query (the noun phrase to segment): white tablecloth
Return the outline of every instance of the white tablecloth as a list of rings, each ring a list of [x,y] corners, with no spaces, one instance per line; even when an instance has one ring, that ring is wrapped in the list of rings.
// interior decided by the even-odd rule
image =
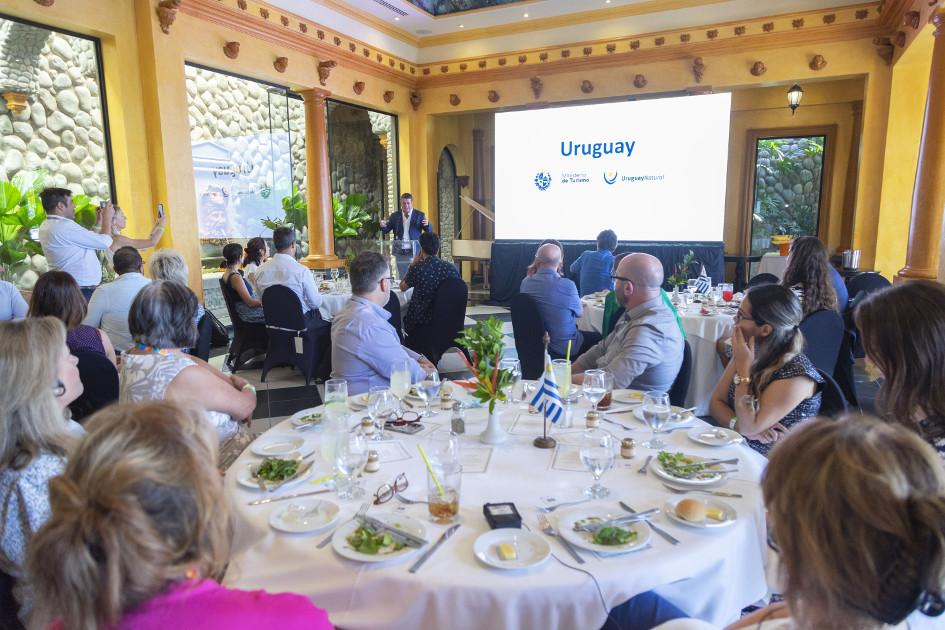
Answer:
[[[684,330],[692,351],[692,374],[685,404],[688,407],[696,407],[696,415],[707,415],[710,396],[724,370],[718,358],[715,347],[717,340],[730,334],[734,325],[733,316],[725,314],[704,316],[699,314],[700,305],[691,305],[690,310],[680,310],[680,316]],[[603,320],[603,306],[590,301],[583,301],[583,312],[577,323],[579,329],[601,333]]]
[[[590,473],[552,469],[554,451],[537,449],[530,444],[538,431],[535,415],[516,420],[520,411],[512,407],[501,416],[505,429],[517,422],[507,443],[494,448],[487,473],[464,474],[460,511],[462,526],[415,575],[407,571],[413,559],[386,566],[361,564],[341,558],[328,546],[318,550],[315,545],[328,534],[288,535],[269,528],[268,516],[288,502],[249,507],[247,503],[262,493],[236,486],[234,471],[255,459],[248,450],[234,465],[224,482],[235,512],[237,539],[224,583],[233,588],[302,593],[328,612],[334,624],[347,629],[376,629],[599,628],[605,619],[606,610],[641,592],[654,589],[693,615],[721,626],[738,618],[740,609],[765,595],[765,532],[762,499],[758,483],[765,459],[748,448],[737,446],[717,450],[695,444],[680,430],[665,437],[673,449],[709,456],[740,456],[740,472],[724,483],[723,489],[744,494],[743,499],[726,499],[740,515],[732,527],[711,531],[680,526],[661,514],[654,520],[682,542],[674,547],[654,533],[649,550],[603,559],[585,551],[583,569],[593,574],[599,584],[606,609],[592,579],[571,567],[576,564],[556,541],[549,539],[554,556],[537,568],[522,572],[504,572],[482,566],[472,554],[473,541],[489,529],[481,511],[485,502],[515,501],[527,527],[538,532],[536,506],[541,495],[563,500],[576,498],[591,481]],[[649,452],[639,446],[633,460],[618,459],[617,467],[604,475],[603,483],[613,491],[612,497],[587,504],[617,509],[618,498],[640,510],[661,506],[670,496],[652,472],[644,476],[636,472]],[[404,496],[425,499],[425,472],[415,444],[449,418],[440,412],[419,437],[400,436],[411,459],[383,464],[380,473],[366,474],[363,482],[368,495],[403,471],[410,483]],[[396,501],[372,508],[372,514],[396,512],[400,509],[426,523],[428,540],[435,541],[446,527],[429,523],[425,505],[400,506]],[[468,410],[463,448],[485,448],[475,436],[485,427],[485,409]],[[632,436],[641,444],[649,433],[626,414],[617,417],[636,430],[631,433],[614,428],[621,437]],[[341,502],[343,520],[350,518],[362,501]],[[559,441],[576,442],[579,431],[558,434]],[[287,421],[273,428],[269,434],[293,432]],[[311,430],[305,439],[317,446],[320,433]],[[587,403],[577,406],[575,417],[582,417]],[[316,458],[317,476],[327,468]],[[302,484],[302,491],[316,486]]]
[[[778,253],[769,252],[762,255],[758,268],[758,273],[771,273],[776,276],[779,280],[782,280],[788,263],[788,257],[777,254]]]
[[[351,292],[330,292],[321,294],[322,300],[322,304],[318,309],[324,321],[331,321],[336,314],[341,310],[351,297]],[[401,305],[402,315],[413,293],[413,287],[409,287],[405,292],[392,288],[392,292],[397,295]]]

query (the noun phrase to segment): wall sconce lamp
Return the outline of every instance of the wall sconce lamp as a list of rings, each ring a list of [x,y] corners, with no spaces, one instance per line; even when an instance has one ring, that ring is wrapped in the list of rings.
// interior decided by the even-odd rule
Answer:
[[[788,90],[787,95],[789,106],[792,112],[792,116],[793,116],[801,101],[803,96],[803,90],[799,85],[795,84]]]

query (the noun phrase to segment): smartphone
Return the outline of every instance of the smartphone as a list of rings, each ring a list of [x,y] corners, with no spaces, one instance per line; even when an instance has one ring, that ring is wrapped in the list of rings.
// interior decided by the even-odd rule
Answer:
[[[100,209],[104,209],[107,205],[108,202],[104,200],[100,202]]]
[[[385,429],[390,431],[403,433],[408,435],[412,435],[421,431],[426,427],[420,423],[412,423],[396,426],[390,422],[385,422]]]
[[[157,206],[157,215],[159,219],[164,217],[164,207],[163,203],[158,203]]]

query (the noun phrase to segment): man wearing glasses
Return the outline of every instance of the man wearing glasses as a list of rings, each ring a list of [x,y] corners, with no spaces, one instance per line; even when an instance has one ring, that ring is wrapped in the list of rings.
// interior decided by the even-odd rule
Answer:
[[[664,278],[662,265],[658,259],[648,254],[636,253],[628,255],[621,260],[613,277],[615,282],[614,291],[617,302],[627,310],[613,332],[581,356],[572,367],[574,383],[582,384],[584,371],[594,368],[607,370],[614,375],[615,387],[669,392],[682,364],[684,342],[673,312],[663,301],[660,290]]]
[[[352,298],[333,319],[331,332],[332,350],[332,378],[347,379],[349,395],[357,394],[369,391],[372,386],[389,386],[391,366],[395,360],[408,359],[413,381],[423,380],[424,368],[434,367],[425,357],[401,345],[396,331],[389,321],[391,315],[384,307],[389,299],[393,280],[387,260],[377,252],[362,252],[350,265],[349,271],[352,293]]]

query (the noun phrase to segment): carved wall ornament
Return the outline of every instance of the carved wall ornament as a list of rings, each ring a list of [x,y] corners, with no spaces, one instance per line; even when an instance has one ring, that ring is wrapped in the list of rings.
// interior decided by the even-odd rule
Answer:
[[[498,65],[501,66],[505,66],[506,64],[506,58],[503,57],[498,59]]]
[[[744,35],[746,31],[746,27],[743,25],[740,26],[736,26],[734,29],[734,33],[737,37],[738,36]]]
[[[548,52],[543,52],[539,53],[539,58],[540,62],[545,62],[547,61],[549,56]]]
[[[594,87],[591,81],[587,80],[582,80],[580,87],[581,91],[585,94],[589,94],[593,92]]]
[[[543,89],[543,81],[538,77],[530,77],[530,86],[533,92],[535,99],[538,99]]]
[[[811,60],[809,64],[810,69],[815,71],[819,71],[826,67],[827,62],[823,55],[817,54]]]
[[[608,54],[611,54],[615,52],[616,48],[616,44],[612,43],[608,43],[606,46],[606,50]]]
[[[662,46],[665,42],[665,37],[658,37],[654,39],[654,42],[656,46]]]
[[[402,71],[404,71],[406,67],[404,63],[400,63],[399,65],[399,69]]]
[[[352,52],[356,52],[356,48],[357,48],[356,44],[352,42],[349,42],[349,50]]]
[[[897,31],[895,38],[895,44],[900,47],[904,47],[906,43],[906,33],[903,31]]]
[[[277,72],[284,73],[287,68],[288,62],[288,57],[278,57],[274,60],[273,65]]]
[[[156,10],[162,32],[169,35],[171,25],[176,19],[182,0],[161,0],[158,4]],[[52,6],[54,0],[46,0],[42,1],[38,0],[36,1],[43,6]]]
[[[696,57],[693,61],[693,65],[692,67],[694,78],[697,83],[701,83],[703,79],[706,67],[702,57]]]
[[[393,58],[389,58],[389,66],[393,68],[394,67],[396,62],[395,61]]]
[[[561,50],[560,54],[562,58],[569,58],[570,54],[570,49],[564,49],[562,50]]]
[[[320,41],[325,39],[325,34],[323,30],[318,29],[316,32],[317,37]]]
[[[866,19],[867,18],[869,13],[867,9],[860,9],[855,12],[855,19],[860,20]]]
[[[481,70],[482,69],[486,68],[487,64],[487,61],[485,60],[481,60],[478,62],[478,66]]]
[[[419,92],[415,90],[412,90],[410,96],[410,102],[413,109],[415,111],[418,109],[422,102],[422,98]]]
[[[584,47],[582,50],[582,54],[585,56],[589,56],[593,53],[593,48],[591,47]]]
[[[522,64],[526,63],[527,59],[527,56],[525,55],[521,55],[518,57],[518,61],[521,65]]]
[[[634,78],[633,83],[635,87],[642,89],[647,85],[648,81],[643,74],[637,74]]]
[[[706,35],[708,39],[713,40],[718,37],[718,30],[716,29],[711,29],[706,32]]]
[[[766,73],[767,69],[765,65],[762,61],[755,61],[751,68],[750,73],[754,76],[759,77]]]
[[[370,56],[370,50],[366,48],[364,48],[363,50],[362,48],[362,53],[365,58],[369,58]]]
[[[454,93],[455,94],[450,94],[449,99],[450,104],[455,107],[456,106],[458,106],[461,102],[459,95]]]
[[[340,46],[342,44],[342,40],[340,37],[336,36],[333,39],[333,41],[336,46]]]
[[[893,43],[889,37],[877,37],[873,39],[873,43],[877,48],[877,53],[887,64],[891,64],[895,48]]]
[[[284,27],[288,27],[290,22],[288,17],[284,16],[280,16],[280,21]]]
[[[769,33],[773,31],[775,27],[775,26],[774,22],[767,22],[762,25],[762,29],[765,33]]]
[[[308,29],[308,25],[304,23],[299,23],[298,27],[300,32],[304,34],[307,33]]]
[[[357,95],[361,95],[365,88],[365,81],[356,81],[353,85],[353,92]]]
[[[487,95],[487,99],[492,103],[497,103],[500,99],[500,94],[495,90],[490,90]]]
[[[823,16],[822,20],[824,24],[832,24],[834,23],[836,19],[836,15],[832,13],[831,14],[827,14]]]
[[[34,0],[36,3],[44,7],[50,7],[54,5],[55,1],[56,0]]]
[[[459,69],[462,71],[466,71],[468,66],[466,63],[462,63],[459,65]]]
[[[379,53],[377,53],[376,56],[376,61],[380,63],[383,62],[383,55]]]
[[[269,10],[266,8],[262,7],[259,9],[259,13],[262,18],[263,19],[268,20],[269,16]]]
[[[393,100],[395,95],[394,91],[390,90],[388,90],[383,93],[383,99],[385,103],[389,103]]]
[[[424,68],[422,69],[422,73],[425,77],[426,76],[430,74],[430,68]]]
[[[440,68],[441,73],[448,73],[449,69],[449,66],[447,65],[442,65]]]
[[[247,10],[247,4],[246,0],[237,0],[237,6],[242,10]]]
[[[410,67],[410,72],[411,74],[415,74],[416,72],[416,68],[414,67]]]
[[[320,85],[325,86],[332,70],[337,66],[337,62],[333,60],[326,60],[324,61],[320,61],[317,66],[317,70],[319,78]]]
[[[235,59],[238,57],[240,49],[240,43],[235,41],[227,42],[223,48],[223,51],[226,56],[231,59]]]
[[[798,18],[792,20],[792,24],[793,28],[798,29],[802,28],[803,27],[805,22],[804,18]]]
[[[682,33],[684,34],[680,34],[680,42],[683,43],[687,43],[691,40],[691,35],[688,33]]]
[[[638,40],[634,40],[630,41],[630,49],[632,50],[636,50],[640,48],[640,41]]]

